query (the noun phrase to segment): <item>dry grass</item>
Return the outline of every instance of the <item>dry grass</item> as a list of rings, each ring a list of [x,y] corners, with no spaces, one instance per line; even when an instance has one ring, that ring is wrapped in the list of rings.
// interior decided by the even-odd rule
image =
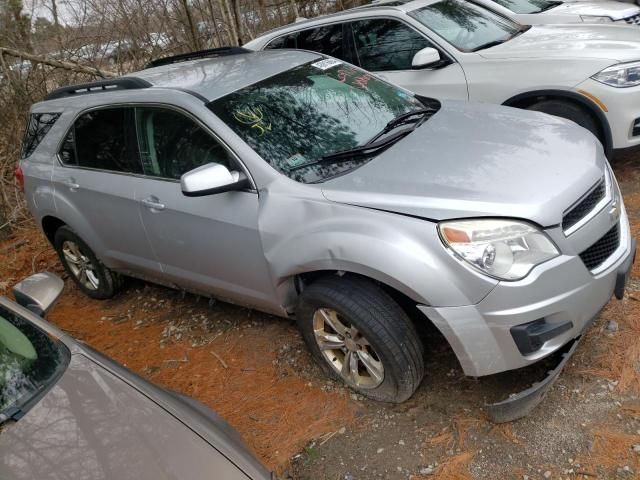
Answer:
[[[473,477],[468,473],[469,466],[476,454],[477,453],[468,451],[451,457],[449,458],[441,464],[432,475],[411,475],[409,480],[473,480]]]
[[[498,424],[491,428],[490,433],[497,435],[515,444],[519,444],[520,442],[517,437],[513,432],[512,424],[508,423],[501,423],[503,424]]]
[[[449,449],[453,447],[454,443],[454,434],[447,428],[437,435],[429,439],[427,443],[432,447],[443,447]]]
[[[617,469],[624,466],[628,466],[636,473],[640,467],[640,457],[637,453],[633,451],[633,445],[640,443],[640,435],[623,433],[624,432],[614,431],[604,426],[594,431],[594,437],[592,450],[590,454],[578,457],[577,462],[583,466],[581,469],[592,474],[598,472],[607,478],[611,475],[614,475]]]
[[[617,390],[622,393],[627,392],[640,393],[640,343],[638,339],[640,335],[640,302],[627,298],[620,302],[611,303],[603,315],[605,319],[615,320],[619,326],[619,331],[612,335],[598,339],[607,345],[595,359],[595,367],[582,369],[578,373],[592,375],[617,381]]]
[[[473,478],[469,472],[469,466],[476,454],[475,452],[465,451],[448,459],[438,467],[435,473],[431,478],[435,480],[472,480]]]
[[[468,431],[472,429],[475,429],[482,424],[482,420],[476,418],[470,417],[456,416],[453,420],[457,438],[457,447],[461,450],[465,450],[465,444]]]
[[[626,404],[621,407],[621,409],[622,413],[632,417],[636,419],[640,419],[640,404]]]

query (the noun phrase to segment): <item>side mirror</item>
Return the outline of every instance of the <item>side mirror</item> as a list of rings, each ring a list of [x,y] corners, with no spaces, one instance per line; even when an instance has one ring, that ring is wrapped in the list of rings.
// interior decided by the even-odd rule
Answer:
[[[417,69],[432,67],[439,65],[442,59],[441,58],[439,51],[434,48],[430,47],[426,47],[418,51],[414,56],[412,60],[412,68]]]
[[[29,276],[14,286],[12,290],[17,303],[43,318],[59,298],[64,288],[64,283],[62,279],[53,273],[47,272],[43,272]]]
[[[225,166],[217,163],[209,163],[183,174],[181,178],[181,188],[184,195],[191,197],[210,195],[229,191],[246,189],[249,185],[249,182],[246,176],[242,173],[235,171],[230,172]]]

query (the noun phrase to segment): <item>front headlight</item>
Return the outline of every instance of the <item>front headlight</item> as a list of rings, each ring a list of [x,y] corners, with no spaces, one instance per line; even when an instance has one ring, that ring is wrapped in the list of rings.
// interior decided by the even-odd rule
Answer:
[[[581,15],[581,20],[586,23],[609,23],[613,22],[612,18],[605,16],[599,16]]]
[[[595,80],[608,85],[621,88],[627,87],[631,87],[640,85],[640,62],[636,61],[637,62],[623,63],[606,68],[592,77]]]
[[[524,278],[534,267],[559,255],[559,251],[546,234],[530,224],[516,221],[492,219],[479,219],[475,220],[446,221],[440,223],[438,227],[443,243],[453,251],[456,256],[467,262],[478,271],[493,277],[504,280],[518,280]]]

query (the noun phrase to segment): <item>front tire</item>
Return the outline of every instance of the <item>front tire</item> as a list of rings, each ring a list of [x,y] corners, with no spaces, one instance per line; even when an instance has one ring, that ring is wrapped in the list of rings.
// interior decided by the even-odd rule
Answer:
[[[313,356],[327,374],[344,382],[358,393],[374,400],[397,403],[407,400],[416,390],[424,375],[423,346],[410,319],[398,304],[378,285],[364,278],[345,276],[326,276],[307,286],[300,296],[296,312],[297,322],[305,341]]]
[[[106,299],[114,296],[121,284],[121,278],[101,263],[88,245],[72,230],[66,226],[62,226],[56,232],[54,238],[54,247],[66,271],[83,293],[94,299]]]
[[[604,145],[604,143],[598,123],[589,112],[584,107],[570,102],[559,100],[543,100],[528,107],[529,110],[545,113],[570,120],[588,130]]]

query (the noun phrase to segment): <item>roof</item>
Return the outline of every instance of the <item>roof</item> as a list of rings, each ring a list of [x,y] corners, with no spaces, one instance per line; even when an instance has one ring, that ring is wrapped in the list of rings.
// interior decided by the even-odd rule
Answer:
[[[312,26],[318,21],[322,22],[347,16],[360,13],[363,11],[387,11],[391,10],[396,11],[407,11],[412,9],[412,4],[414,0],[383,0],[378,2],[374,2],[356,7],[351,8],[340,11],[311,18],[307,18],[263,32],[256,39],[291,29],[298,29],[299,27],[307,25]],[[253,43],[253,40],[246,43],[247,47]]]
[[[149,83],[154,87],[173,88],[191,91],[211,101],[297,66],[322,57],[322,55],[308,51],[292,50],[268,50],[257,52],[194,60],[151,68],[128,74],[127,77],[135,77]]]

